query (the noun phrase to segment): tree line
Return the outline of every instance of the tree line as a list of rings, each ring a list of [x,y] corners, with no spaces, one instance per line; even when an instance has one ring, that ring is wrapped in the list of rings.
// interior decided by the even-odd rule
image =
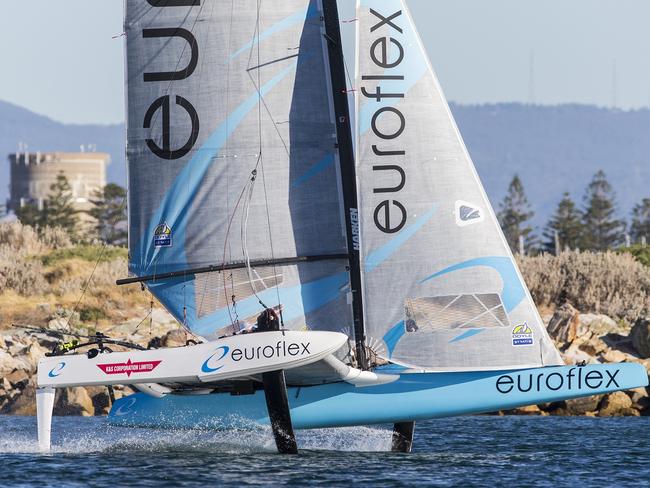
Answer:
[[[616,216],[615,194],[603,171],[598,171],[586,188],[582,206],[578,206],[566,191],[553,214],[539,236],[529,221],[535,216],[519,177],[515,175],[501,204],[497,216],[508,243],[514,253],[535,254],[541,252],[557,253],[567,249],[604,251],[625,244],[627,235],[630,242],[645,244],[650,238],[650,198],[645,198],[633,208],[630,224]],[[92,228],[84,227],[80,218],[81,212],[74,207],[71,185],[64,174],[60,173],[50,188],[50,193],[43,203],[42,208],[30,202],[16,211],[17,216],[22,223],[36,228],[59,227],[78,240],[96,238],[113,245],[125,245],[127,240],[126,190],[117,184],[111,183],[93,193],[92,208],[86,212],[92,217]]]
[[[112,245],[126,245],[127,237],[126,190],[117,184],[111,183],[94,192],[90,201],[92,206],[87,212],[76,209],[74,205],[72,188],[67,178],[63,173],[59,173],[55,181],[50,187],[50,193],[41,206],[31,202],[16,210],[16,217],[24,224],[40,229],[47,227],[59,227],[63,229],[74,239],[80,241],[92,239],[97,239]],[[87,219],[85,223],[81,218],[81,213],[87,213],[92,219]]]
[[[602,251],[630,243],[645,244],[650,237],[650,198],[645,198],[633,208],[629,225],[625,220],[617,218],[617,211],[615,194],[611,185],[607,180],[605,173],[601,170],[596,173],[586,188],[581,207],[575,203],[568,192],[564,193],[553,214],[543,229],[540,237],[530,223],[534,213],[525,194],[522,182],[516,174],[510,184],[506,195],[500,205],[497,216],[509,245],[514,253],[561,252],[568,249]]]

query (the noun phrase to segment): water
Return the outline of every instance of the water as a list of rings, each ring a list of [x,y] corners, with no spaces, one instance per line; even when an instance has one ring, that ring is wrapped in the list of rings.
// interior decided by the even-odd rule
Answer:
[[[237,486],[248,485],[301,486],[357,484],[367,486],[412,486],[418,483],[442,486],[592,486],[648,486],[650,478],[650,418],[466,417],[422,422],[417,425],[413,454],[390,454],[390,434],[386,429],[364,427],[302,431],[297,434],[301,453],[297,456],[277,456],[269,430],[233,432],[128,429],[108,426],[104,418],[54,418],[53,453],[43,455],[36,450],[35,418],[0,416],[0,487],[118,486],[149,487]]]

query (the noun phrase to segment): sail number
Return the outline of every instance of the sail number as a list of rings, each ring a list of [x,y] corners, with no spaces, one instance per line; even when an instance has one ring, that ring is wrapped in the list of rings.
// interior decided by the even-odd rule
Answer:
[[[406,154],[399,144],[399,139],[406,127],[406,117],[397,107],[392,106],[390,102],[405,98],[403,92],[383,91],[382,83],[389,81],[404,81],[404,76],[393,71],[398,68],[404,59],[405,53],[404,47],[398,38],[403,32],[402,28],[394,22],[402,15],[402,10],[385,15],[371,8],[369,12],[378,19],[369,29],[372,36],[376,31],[385,32],[388,28],[390,35],[379,36],[370,45],[368,55],[372,61],[371,66],[384,70],[378,75],[364,74],[361,78],[365,85],[373,84],[374,88],[369,90],[368,86],[361,86],[362,95],[379,104],[370,121],[370,127],[374,136],[381,140],[371,146],[376,160],[373,166],[373,174],[380,176],[386,181],[391,181],[389,185],[375,185],[372,191],[376,194],[392,194],[392,198],[383,199],[375,207],[373,218],[376,228],[382,232],[390,234],[395,233],[402,229],[406,223],[408,213],[406,207],[396,198],[406,183],[406,173],[400,161],[393,160]]]

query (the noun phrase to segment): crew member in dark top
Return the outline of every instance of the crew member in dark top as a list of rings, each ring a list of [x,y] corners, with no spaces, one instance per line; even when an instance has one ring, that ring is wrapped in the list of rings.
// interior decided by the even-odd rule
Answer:
[[[258,316],[257,321],[256,332],[273,331],[278,331],[280,328],[280,323],[279,319],[278,314],[275,310],[271,308],[267,308]]]

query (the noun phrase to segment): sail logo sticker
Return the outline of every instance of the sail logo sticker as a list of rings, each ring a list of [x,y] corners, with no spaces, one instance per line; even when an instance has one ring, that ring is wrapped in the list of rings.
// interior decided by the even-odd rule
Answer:
[[[533,332],[527,323],[523,323],[514,327],[512,331],[512,346],[524,346],[533,345],[534,342],[533,337]]]
[[[462,227],[478,223],[483,221],[485,214],[482,208],[471,203],[458,200],[455,204],[455,214],[456,224],[461,227]]]
[[[170,227],[164,222],[156,227],[154,231],[154,247],[158,248],[161,247],[172,247],[172,231]]]
[[[224,366],[223,364],[219,366],[215,366],[215,364],[223,359],[228,353],[230,348],[225,345],[217,348],[213,354],[206,359],[201,368],[201,371],[205,373],[210,373],[216,371],[220,369]]]
[[[64,362],[60,362],[53,368],[49,371],[48,375],[50,378],[54,378],[60,376],[61,372],[67,364]]]
[[[159,360],[153,361],[132,362],[129,358],[126,363],[98,364],[97,365],[106,375],[126,374],[129,378],[131,374],[138,373],[147,373],[153,371],[162,361]]]
[[[609,370],[598,370],[587,367],[572,367],[567,371],[557,370],[549,372],[545,371],[502,375],[496,381],[496,390],[501,394],[538,392],[555,392],[561,390],[568,392],[575,392],[615,388],[622,387],[616,379],[621,369]]]
[[[360,250],[359,223],[358,210],[355,208],[350,208],[350,217],[352,240],[353,244],[353,248],[356,252]]]
[[[225,360],[234,363],[252,361],[262,361],[267,360],[280,361],[287,358],[292,358],[311,355],[309,348],[311,343],[297,342],[288,343],[282,340],[273,345],[268,344],[256,346],[237,348],[232,349],[225,345],[217,348],[203,363],[201,369],[202,373],[211,373],[220,370],[225,364],[218,365],[220,361]]]

